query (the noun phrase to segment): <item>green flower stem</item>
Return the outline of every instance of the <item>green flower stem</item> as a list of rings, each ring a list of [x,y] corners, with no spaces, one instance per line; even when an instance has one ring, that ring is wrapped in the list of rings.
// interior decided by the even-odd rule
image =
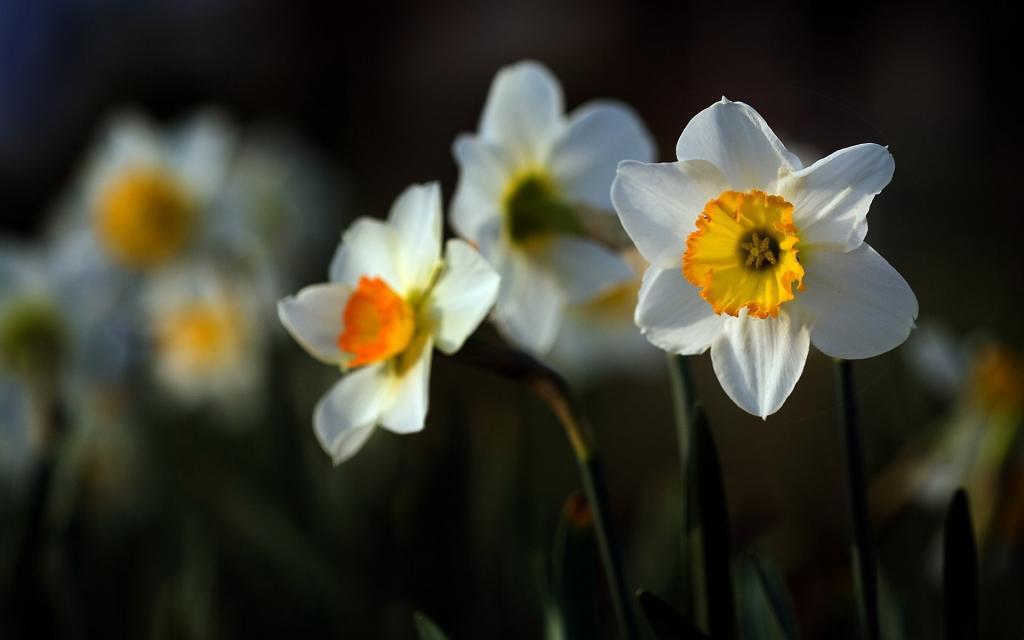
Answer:
[[[683,490],[681,495],[684,518],[684,535],[680,537],[681,547],[681,559],[683,615],[690,620],[696,620],[700,617],[696,612],[704,610],[704,603],[700,602],[700,589],[696,588],[690,544],[689,530],[694,523],[691,507],[688,503],[689,489],[691,440],[693,436],[692,423],[692,414],[696,401],[695,389],[690,371],[689,364],[685,356],[668,353],[667,358],[675,420],[681,479]]]
[[[687,462],[689,458],[689,453],[691,433],[691,414],[694,408],[696,400],[695,389],[686,356],[672,354],[668,354],[668,364],[671,383],[672,398],[676,424],[681,470],[685,479]]]
[[[56,632],[55,621],[56,610],[44,577],[44,564],[51,533],[47,529],[47,515],[58,463],[57,456],[63,431],[62,411],[57,400],[55,380],[51,376],[34,375],[29,378],[33,422],[31,426],[34,458],[30,476],[24,525],[17,543],[16,559],[10,576],[12,593],[17,614],[15,620],[16,627],[25,631],[26,637],[36,633],[51,634]]]
[[[586,498],[592,512],[600,555],[622,637],[626,640],[633,640],[639,636],[634,609],[622,567],[621,554],[609,520],[610,504],[605,475],[592,429],[582,416],[565,381],[553,370],[526,354],[471,339],[457,354],[457,360],[489,370],[502,376],[525,384],[547,403],[552,412],[562,425],[576,458]]]
[[[871,640],[880,640],[876,557],[871,535],[867,503],[864,456],[854,392],[851,362],[837,358],[836,362],[837,382],[837,394],[844,461],[847,479],[847,489],[850,508],[853,550],[853,568],[861,627],[862,637]]]

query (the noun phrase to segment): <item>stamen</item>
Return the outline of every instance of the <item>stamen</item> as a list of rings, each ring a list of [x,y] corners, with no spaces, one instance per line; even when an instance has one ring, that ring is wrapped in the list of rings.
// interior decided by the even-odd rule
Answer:
[[[740,246],[745,250],[749,252],[745,262],[746,267],[752,266],[756,269],[761,269],[766,261],[770,265],[775,265],[777,261],[775,251],[772,247],[777,244],[770,235],[766,235],[762,239],[756,231],[752,233],[751,242],[744,243]]]

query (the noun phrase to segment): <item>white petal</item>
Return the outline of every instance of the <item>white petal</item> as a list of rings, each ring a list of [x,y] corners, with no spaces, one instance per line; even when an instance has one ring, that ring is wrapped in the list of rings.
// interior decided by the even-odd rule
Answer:
[[[397,292],[404,293],[402,286],[403,282],[398,265],[399,245],[394,229],[382,221],[364,217],[355,221],[345,233],[330,266],[330,281],[357,287],[360,277],[381,277]]]
[[[740,102],[733,102],[723,99],[697,114],[686,126],[677,143],[676,151],[678,160],[701,159],[709,161],[721,170],[732,189],[739,191],[762,189],[772,191],[781,169],[792,170],[800,168],[800,161],[796,156],[788,152],[763,119],[752,107]]]
[[[891,180],[894,170],[894,159],[887,149],[875,144],[863,144],[840,150],[785,178],[780,184],[780,191],[794,206],[793,220],[800,231],[801,245],[811,244],[846,251],[854,249],[863,242],[868,227],[866,218],[871,201]]]
[[[380,419],[380,425],[384,428],[396,433],[408,433],[417,432],[423,429],[429,402],[429,379],[433,350],[432,341],[428,339],[420,347],[420,351],[414,364],[400,377],[394,381],[390,397]]]
[[[137,111],[123,111],[113,115],[107,122],[102,133],[101,152],[112,165],[126,166],[139,165],[153,166],[163,162],[162,143],[161,137],[150,120]]]
[[[536,62],[526,61],[501,69],[491,85],[480,123],[480,133],[483,139],[506,146],[519,163],[543,163],[550,153],[551,146],[560,130],[565,126],[562,90],[557,80],[547,68]]]
[[[440,185],[436,181],[422,185],[411,185],[395,200],[389,215],[389,223],[394,228],[399,246],[399,261],[405,288],[422,287],[429,283],[440,260],[442,235],[442,211]]]
[[[343,355],[337,344],[338,337],[343,329],[343,312],[351,291],[350,286],[331,283],[305,287],[295,296],[290,296],[278,301],[278,313],[280,320],[287,330],[306,351],[316,358],[328,364],[337,364],[341,362]]]
[[[560,235],[547,240],[545,245],[536,256],[553,275],[562,291],[565,298],[569,303],[579,303],[593,298],[614,287],[633,279],[632,269],[620,255],[592,241],[583,238],[565,235]]]
[[[644,274],[635,315],[636,324],[651,343],[666,351],[688,355],[700,354],[707,350],[723,330],[724,317],[713,312],[712,308],[700,295],[698,289],[685,279],[680,268],[663,269],[651,266]]]
[[[379,418],[385,403],[390,396],[392,383],[387,364],[360,368],[348,374],[332,387],[330,391],[321,398],[314,411],[314,431],[321,445],[337,464],[354,455],[365,442]]]
[[[542,355],[550,349],[556,337],[564,314],[565,302],[561,288],[551,273],[520,250],[513,249],[498,258],[499,270],[501,277],[498,299],[494,312],[494,320],[506,338],[515,346],[536,355]]]
[[[189,189],[203,201],[208,202],[218,195],[225,180],[237,141],[236,132],[222,113],[215,111],[204,111],[193,116],[179,126],[170,142],[170,156],[172,165]]]
[[[646,164],[626,160],[620,164],[611,189],[611,199],[625,230],[646,260],[651,264],[664,268],[678,267],[685,248],[686,238],[695,228],[695,222],[707,203],[729,188],[721,173],[714,165],[702,160],[690,160],[672,163]]]
[[[432,293],[430,300],[431,308],[430,312],[436,323],[435,339],[440,350],[449,354],[456,352],[482,321],[495,302],[500,282],[498,274],[480,254],[463,240],[451,239],[446,243],[445,268]]]
[[[493,226],[493,222],[502,218],[503,196],[509,182],[514,177],[515,169],[504,148],[473,136],[463,135],[457,138],[453,146],[453,154],[460,170],[458,184],[451,204],[450,215],[451,224],[460,236],[479,243],[483,227]]]
[[[779,409],[792,391],[804,368],[809,346],[809,332],[802,323],[784,311],[776,318],[753,318],[743,313],[738,317],[726,317],[722,334],[712,345],[711,354],[714,371],[727,394],[739,407],[752,414],[765,418]]]
[[[952,335],[947,327],[934,321],[928,321],[919,326],[910,337],[903,352],[911,369],[930,390],[940,397],[953,397],[965,386],[965,379],[970,371],[971,349]]]
[[[627,159],[651,163],[655,158],[654,142],[638,115],[629,106],[609,101],[600,101],[584,105],[573,112],[566,133],[556,144],[552,153],[551,166],[555,181],[568,200],[589,205],[607,211],[612,210],[609,192],[619,162]]]
[[[868,244],[863,244],[851,252],[815,251],[807,254],[805,260],[804,290],[798,293],[794,301],[811,327],[811,339],[816,347],[826,354],[837,358],[856,359],[876,356],[901,344],[910,334],[918,313],[918,303],[910,287],[898,272]]]

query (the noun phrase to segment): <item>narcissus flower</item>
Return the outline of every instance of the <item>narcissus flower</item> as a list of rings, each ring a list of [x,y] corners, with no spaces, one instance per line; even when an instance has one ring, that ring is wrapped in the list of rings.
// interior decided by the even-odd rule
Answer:
[[[536,62],[523,62],[500,70],[492,84],[476,135],[459,135],[452,150],[461,172],[451,211],[453,226],[459,234],[475,243],[503,277],[493,319],[509,341],[538,355],[549,351],[558,334],[566,306],[593,298],[633,277],[630,270],[616,252],[588,238],[594,227],[600,227],[612,211],[608,192],[618,162],[624,159],[653,160],[653,144],[643,124],[629,107],[604,100],[583,105],[566,117],[561,88],[551,72]]]
[[[344,176],[336,175],[315,152],[287,130],[274,128],[260,128],[244,134],[230,168],[213,222],[219,226],[218,237],[232,244],[236,253],[252,257],[252,261],[264,265],[271,287],[278,289],[275,299],[294,290],[316,275],[310,272],[308,256],[325,253],[333,249],[336,238],[343,225],[337,213],[344,190],[337,186],[344,183]]]
[[[448,354],[457,351],[495,303],[500,278],[478,252],[461,240],[448,240],[443,260],[441,253],[441,198],[438,183],[409,187],[394,203],[387,222],[362,217],[345,233],[330,268],[330,283],[306,287],[295,296],[281,300],[278,307],[280,320],[297,341],[315,358],[349,371],[318,403],[313,418],[315,433],[323,447],[338,464],[356,453],[378,425],[399,434],[422,430],[428,405],[428,383],[433,346]]]
[[[646,272],[634,319],[651,343],[673,353],[698,354],[710,349],[714,369],[727,394],[743,409],[762,418],[779,410],[801,375],[811,342],[826,355],[847,359],[872,357],[900,345],[912,331],[918,310],[917,300],[902,276],[865,242],[869,204],[891,179],[895,163],[885,147],[864,143],[838,151],[805,168],[783,145],[756,111],[747,105],[723,99],[692,118],[677,142],[677,162],[657,164],[622,162],[613,185],[611,197],[625,229],[651,266]]]
[[[590,300],[568,306],[558,338],[545,360],[574,384],[583,386],[618,376],[631,377],[642,376],[664,369],[664,357],[637,330],[632,318],[646,263],[633,247],[621,253],[634,271],[634,278],[608,290]]]
[[[164,266],[194,247],[207,237],[212,228],[204,214],[220,192],[235,143],[235,134],[222,116],[213,112],[202,112],[164,133],[139,114],[123,113],[112,118],[86,165],[81,181],[63,204],[66,211],[60,222],[67,228],[59,230],[78,238],[88,239],[94,254],[110,265],[132,272]]]
[[[229,409],[252,406],[252,402],[246,402],[264,380],[264,366],[269,336],[262,319],[273,307],[258,283],[238,269],[228,270],[211,262],[199,261],[160,272],[150,281],[144,295],[147,331],[152,350],[152,365],[156,379],[170,395],[187,405],[209,403]]]
[[[43,424],[41,402],[54,394],[71,345],[71,332],[66,311],[60,303],[48,257],[40,248],[0,238],[0,481],[17,478],[28,468],[33,453],[44,447],[49,435]]]

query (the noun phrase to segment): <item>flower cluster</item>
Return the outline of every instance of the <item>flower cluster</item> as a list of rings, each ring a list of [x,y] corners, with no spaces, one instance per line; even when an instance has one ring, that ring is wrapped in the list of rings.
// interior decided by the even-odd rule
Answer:
[[[634,110],[610,100],[588,102],[566,115],[561,87],[550,71],[536,62],[522,62],[500,70],[490,86],[476,133],[459,135],[452,149],[460,173],[450,208],[450,224],[460,238],[443,242],[441,189],[437,183],[411,186],[396,199],[386,222],[361,217],[345,232],[329,271],[329,283],[307,287],[277,303],[281,323],[317,359],[339,367],[345,375],[315,408],[313,422],[319,442],[337,463],[356,453],[376,425],[403,434],[424,428],[432,350],[454,353],[488,314],[506,341],[580,380],[608,371],[642,371],[651,357],[640,337],[671,353],[698,354],[710,349],[713,366],[728,396],[749,413],[765,417],[780,408],[801,375],[810,344],[836,358],[865,358],[890,350],[908,337],[917,314],[917,300],[901,276],[865,242],[869,204],[893,176],[893,158],[885,148],[870,143],[844,149],[805,167],[750,106],[724,99],[693,117],[678,139],[675,163],[656,163],[654,142]],[[45,359],[42,346],[26,347],[16,334],[18,313],[50,314],[50,334],[31,339],[56,343],[65,320],[79,335],[90,366],[108,376],[130,376],[138,365],[128,354],[145,351],[153,379],[187,406],[212,401],[238,408],[265,383],[270,309],[281,294],[304,281],[302,252],[322,234],[325,208],[316,188],[296,184],[317,172],[308,164],[280,162],[281,157],[302,156],[276,136],[242,138],[221,114],[206,112],[165,133],[134,113],[113,119],[77,185],[63,200],[53,242],[61,258],[32,304],[6,313],[4,359]]]
[[[463,243],[451,246],[445,267],[436,261],[440,242],[440,198],[437,186],[411,188],[397,201],[387,224],[360,219],[346,235],[331,270],[332,284],[309,288],[279,304],[282,322],[308,351],[325,362],[356,368],[319,403],[314,420],[320,441],[337,462],[353,454],[376,423],[398,433],[423,427],[430,345],[453,351],[494,303],[492,319],[508,342],[570,371],[588,361],[587,353],[615,354],[606,344],[625,344],[630,355],[639,352],[620,322],[636,290],[634,271],[607,230],[612,206],[647,266],[639,289],[634,320],[651,344],[673,353],[696,354],[710,349],[715,370],[727,394],[745,411],[764,417],[778,410],[800,377],[810,344],[837,358],[867,358],[895,347],[908,336],[917,314],[916,298],[900,275],[865,242],[868,205],[893,176],[893,159],[886,149],[872,143],[843,149],[805,168],[751,107],[724,99],[694,117],[677,141],[677,162],[653,165],[654,147],[641,121],[627,106],[605,101],[587,104],[565,117],[561,89],[551,73],[538,63],[525,62],[500,70],[491,86],[476,134],[458,136],[453,149],[460,173],[450,212],[453,229],[481,250],[482,259]],[[458,286],[462,297],[458,336],[443,340],[452,289]]]
[[[0,251],[0,418],[3,431],[2,468],[13,470],[30,459],[31,452],[44,447],[51,430],[46,406],[58,402],[74,428],[90,421],[96,407],[124,406],[124,401],[94,402],[95,397],[128,398],[140,405],[152,398],[183,411],[213,409],[223,423],[241,423],[236,417],[255,410],[267,378],[267,362],[276,327],[270,321],[277,298],[306,275],[302,261],[330,223],[333,193],[319,160],[283,130],[238,131],[222,113],[207,110],[164,128],[135,112],[118,112],[105,126],[77,178],[58,200],[44,242],[5,240]],[[108,415],[98,422],[116,423],[122,418]]]

